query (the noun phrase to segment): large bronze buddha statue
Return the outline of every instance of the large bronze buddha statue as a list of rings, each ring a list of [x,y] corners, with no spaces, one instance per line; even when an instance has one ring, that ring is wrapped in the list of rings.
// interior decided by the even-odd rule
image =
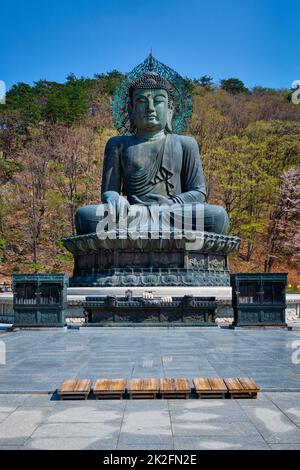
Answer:
[[[174,206],[172,212],[182,210],[181,205],[204,204],[204,231],[226,234],[228,227],[228,219],[226,211],[220,206],[206,204],[206,191],[198,145],[194,138],[172,133],[172,118],[174,107],[172,85],[157,73],[149,71],[131,83],[128,89],[129,102],[130,129],[132,134],[110,138],[105,149],[104,164],[102,182],[102,202],[112,204],[118,214],[123,205],[128,208],[132,205],[145,205]],[[96,204],[80,208],[77,212],[76,217],[77,234],[83,234],[95,232],[99,218],[96,214],[101,212]]]
[[[187,124],[192,112],[191,97],[184,81],[177,73],[155,60],[151,54],[144,62],[130,73],[118,89],[113,101],[113,115],[115,123],[121,135],[109,139],[105,149],[101,194],[102,204],[90,205],[79,208],[76,214],[77,237],[64,238],[64,244],[75,256],[74,285],[110,285],[195,285],[228,284],[227,254],[238,246],[237,237],[227,237],[228,217],[223,207],[206,203],[206,190],[198,144],[194,138],[179,134]],[[117,220],[125,214],[134,235],[133,240],[118,236],[118,229],[112,231],[104,227],[105,216],[112,210]],[[182,240],[165,239],[165,231],[175,232],[176,221],[188,220],[188,215],[192,221],[189,229],[201,243],[194,246],[186,245],[187,231]],[[145,237],[145,233],[152,230],[151,221],[158,231],[157,237]],[[219,278],[211,276],[211,272],[218,273]],[[138,212],[140,217],[137,225],[135,217]],[[195,220],[200,213],[200,220]]]

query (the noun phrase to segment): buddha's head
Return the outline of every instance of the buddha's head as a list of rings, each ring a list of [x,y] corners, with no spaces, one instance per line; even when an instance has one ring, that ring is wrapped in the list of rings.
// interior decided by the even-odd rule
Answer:
[[[158,132],[164,129],[169,133],[173,132],[171,124],[174,106],[173,103],[173,96],[174,90],[170,83],[158,74],[154,72],[147,72],[132,82],[128,90],[130,99],[129,110],[131,129],[131,133],[140,132]]]

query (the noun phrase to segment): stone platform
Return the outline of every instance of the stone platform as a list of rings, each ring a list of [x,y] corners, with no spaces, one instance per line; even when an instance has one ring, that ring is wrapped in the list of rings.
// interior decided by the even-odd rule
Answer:
[[[293,358],[296,358],[294,343],[300,339],[300,330],[256,329],[234,330],[215,327],[155,328],[147,327],[119,328],[81,328],[75,331],[64,328],[52,330],[19,330],[9,333],[1,333],[0,338],[5,344],[5,354],[0,369],[0,392],[53,392],[63,380],[75,377],[95,379],[109,377],[113,378],[122,377],[128,379],[136,377],[186,377],[190,379],[197,376],[216,377],[252,377],[264,391],[281,391],[286,389],[300,392],[300,367]]]
[[[117,231],[119,232],[105,232],[105,238],[101,238],[95,233],[72,237],[63,238],[64,246],[74,255],[74,269],[73,276],[70,280],[70,287],[107,286],[142,287],[157,286],[223,286],[230,285],[230,281],[227,257],[229,253],[238,248],[240,241],[239,237],[226,236],[213,233],[192,231],[167,234],[170,238],[164,238],[163,234],[149,232],[142,234]]]
[[[300,449],[300,367],[292,362],[293,344],[300,339],[300,331],[274,330],[233,330],[217,328],[186,328],[182,329],[143,328],[82,328],[78,330],[19,331],[1,334],[0,339],[5,343],[6,361],[0,368],[0,449],[175,449]],[[237,377],[252,376],[262,389],[258,399],[224,400],[217,399],[205,400],[88,400],[72,402],[58,401],[51,393],[67,378],[91,378],[94,382],[97,378],[170,377],[186,377],[190,380],[196,376]]]

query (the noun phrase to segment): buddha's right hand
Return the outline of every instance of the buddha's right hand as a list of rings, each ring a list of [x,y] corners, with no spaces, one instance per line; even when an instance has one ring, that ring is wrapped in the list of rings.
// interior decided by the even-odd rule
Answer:
[[[107,191],[102,194],[102,202],[108,205],[108,210],[112,215],[113,213],[118,217],[120,213],[122,214],[126,213],[130,205],[126,197],[122,196],[116,192],[114,191]]]

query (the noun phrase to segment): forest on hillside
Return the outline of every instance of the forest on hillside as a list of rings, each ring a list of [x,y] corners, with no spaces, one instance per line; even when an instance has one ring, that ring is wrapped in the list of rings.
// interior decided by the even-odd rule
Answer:
[[[109,137],[118,134],[112,123],[110,107],[111,98],[123,75],[116,71],[87,78],[77,78],[70,74],[64,84],[42,80],[31,85],[18,83],[7,93],[6,104],[0,105],[0,272],[2,276],[18,272],[39,271],[72,273],[72,256],[62,247],[61,238],[75,233],[74,214],[80,205],[100,202],[100,187],[104,146]],[[291,91],[256,87],[249,90],[237,79],[222,80],[219,86],[214,85],[210,77],[206,76],[186,82],[193,92],[193,116],[186,134],[195,136],[201,150],[209,202],[225,206],[230,218],[230,233],[243,239],[239,251],[230,258],[231,271],[283,271],[289,273],[289,281],[294,287],[300,283],[300,107],[291,102]]]

